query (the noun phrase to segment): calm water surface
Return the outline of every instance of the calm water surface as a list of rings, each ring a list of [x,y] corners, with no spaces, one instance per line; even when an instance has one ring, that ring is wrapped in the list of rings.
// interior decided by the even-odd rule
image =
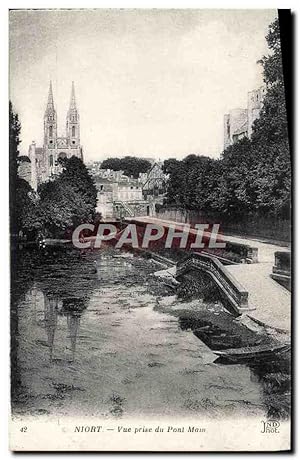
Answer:
[[[263,368],[239,364],[219,364],[206,339],[202,341],[201,329],[212,340],[257,343],[261,340],[257,333],[250,331],[225,310],[219,302],[186,301],[178,300],[171,289],[152,274],[163,267],[150,260],[108,250],[94,254],[81,255],[70,252],[44,255],[22,251],[17,254],[12,289],[12,321],[13,409],[15,415],[30,414],[44,414],[113,417],[202,417],[243,416],[254,415],[286,418],[289,412],[289,368],[287,359],[266,364]],[[95,273],[95,259],[98,269]]]

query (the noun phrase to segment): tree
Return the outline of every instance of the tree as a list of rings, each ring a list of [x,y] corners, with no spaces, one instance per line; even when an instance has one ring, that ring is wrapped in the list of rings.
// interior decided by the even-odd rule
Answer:
[[[17,231],[21,231],[26,234],[30,233],[31,234],[35,235],[37,231],[41,228],[41,223],[39,219],[38,207],[37,200],[35,196],[35,193],[31,187],[28,182],[21,178],[17,177],[16,182],[16,187],[14,192],[15,202],[15,209],[16,222],[15,220]]]
[[[115,171],[123,171],[125,175],[129,176],[133,176],[134,178],[138,178],[140,173],[144,173],[151,169],[151,164],[148,160],[141,158],[130,156],[126,156],[122,158],[109,158],[103,161],[101,167],[103,169],[111,169]]]
[[[11,102],[9,102],[9,169],[10,215],[10,231],[11,235],[17,235],[21,230],[24,233],[31,232],[35,232],[39,226],[38,218],[36,212],[35,193],[28,182],[18,176],[18,166],[21,161],[31,161],[25,156],[20,156],[19,153],[21,126],[19,119],[18,114],[14,112],[13,107]]]
[[[69,159],[61,160],[62,170],[61,174],[54,180],[41,184],[38,189],[39,201],[37,212],[41,226],[40,229],[46,236],[59,237],[63,237],[71,230],[80,224],[87,222],[92,222],[95,216],[95,209],[97,201],[97,190],[92,178],[83,162],[78,158],[73,156]]]
[[[15,194],[17,182],[18,158],[19,153],[20,135],[21,127],[18,116],[14,111],[11,101],[9,103],[9,184],[10,206],[10,234],[16,234],[18,230],[17,228],[16,215],[16,194]]]
[[[263,67],[264,79],[266,86],[266,91],[260,116],[253,125],[253,133],[251,139],[245,138],[231,145],[224,151],[221,160],[215,160],[201,156],[190,155],[181,161],[173,159],[165,160],[164,169],[169,175],[166,204],[183,208],[187,210],[205,210],[208,214],[217,212],[221,217],[230,220],[245,218],[255,215],[257,219],[261,216],[270,216],[278,218],[289,218],[289,213],[291,190],[291,167],[283,74],[282,69],[279,22],[277,20],[270,25],[268,34],[266,38],[271,54],[262,58],[259,62]]]
[[[39,190],[40,198],[38,210],[39,220],[41,224],[41,231],[45,236],[58,237],[63,237],[66,231],[78,223],[82,223],[81,217],[84,221],[84,212],[86,208],[86,205],[81,195],[75,191],[73,187],[69,184],[64,183],[58,179],[54,181],[45,183],[41,185]]]
[[[219,211],[231,219],[240,218],[247,215],[253,210],[257,197],[256,183],[252,180],[255,175],[253,167],[256,163],[256,155],[248,138],[244,138],[238,142],[228,147],[224,153],[221,161],[222,175],[220,179]]]
[[[174,159],[169,159],[164,162],[163,169],[165,173],[169,175],[166,200],[167,205],[175,206],[187,210],[212,209],[212,194],[216,185],[216,179],[215,175],[216,171],[215,164],[215,160],[205,156],[189,155],[181,161]]]
[[[103,169],[110,169],[114,171],[120,171],[122,168],[121,164],[122,166],[121,159],[119,158],[108,158],[102,162],[101,167]]]
[[[165,200],[165,205],[175,206],[179,208],[184,207],[184,193],[183,186],[185,175],[185,169],[182,161],[174,159],[169,159],[164,161],[163,168],[163,172],[169,176],[167,187],[167,192]]]
[[[75,191],[81,195],[86,205],[89,206],[89,213],[93,216],[97,202],[97,190],[93,179],[84,163],[78,158],[73,155],[70,159],[66,159],[62,160],[63,171],[59,177],[59,180],[67,185],[71,185]]]
[[[263,106],[260,116],[254,124],[252,139],[252,146],[257,156],[257,163],[255,166],[256,178],[253,177],[257,190],[257,209],[263,212],[267,212],[279,217],[288,217],[288,213],[291,194],[291,161],[288,134],[287,118],[285,98],[284,80],[283,76],[279,22],[277,18],[270,26],[266,39],[272,54],[263,57],[260,62],[263,66],[264,78],[267,88]]]
[[[278,218],[288,218],[291,190],[291,164],[288,137],[287,120],[283,74],[282,69],[279,22],[277,20],[270,25],[268,34],[266,38],[271,54],[262,58],[260,62],[263,68],[266,91],[260,116],[255,122],[251,139],[245,138],[229,146],[224,152],[220,160],[213,160],[206,157],[190,155],[181,161],[172,159],[165,161],[164,168],[169,174],[169,179],[166,204],[178,206],[187,210],[191,209],[204,210],[209,213],[216,212],[223,218],[230,220],[245,218],[249,216],[272,216]]]

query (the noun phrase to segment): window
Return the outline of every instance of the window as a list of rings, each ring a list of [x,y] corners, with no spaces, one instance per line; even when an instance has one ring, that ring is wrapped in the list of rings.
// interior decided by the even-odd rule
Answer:
[[[50,125],[49,128],[49,136],[50,138],[53,137],[53,126]]]
[[[49,160],[50,167],[54,166],[53,165],[53,155],[50,155]]]
[[[75,126],[72,126],[72,137],[75,137]]]

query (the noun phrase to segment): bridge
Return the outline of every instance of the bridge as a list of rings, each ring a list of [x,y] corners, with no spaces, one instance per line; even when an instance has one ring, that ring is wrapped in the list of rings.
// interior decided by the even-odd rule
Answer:
[[[178,262],[177,266],[176,275],[177,278],[181,277],[192,271],[204,271],[208,274],[219,288],[221,292],[236,312],[239,314],[254,308],[249,307],[248,302],[248,293],[232,274],[230,272],[227,267],[224,267],[222,263],[216,258],[209,255],[198,253],[191,253],[185,260]]]
[[[275,259],[275,252],[289,249],[279,245],[248,238],[244,238],[233,236],[221,235],[224,242],[252,248],[255,260],[251,263],[228,264],[225,268],[221,261],[214,258],[209,257],[210,261],[204,254],[191,255],[185,262],[177,264],[178,275],[193,267],[197,271],[205,270],[218,286],[222,292],[226,294],[231,304],[239,314],[245,314],[258,323],[285,332],[289,332],[291,328],[291,293],[271,277]],[[125,220],[129,222],[134,222],[142,224],[151,223],[167,227],[174,226],[178,229],[182,227],[183,223],[168,221],[146,216]],[[209,238],[210,234],[206,232],[205,236]]]

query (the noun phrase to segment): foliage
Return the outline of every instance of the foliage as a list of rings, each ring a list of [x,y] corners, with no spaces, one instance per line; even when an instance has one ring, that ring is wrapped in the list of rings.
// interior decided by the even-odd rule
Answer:
[[[266,215],[285,218],[289,218],[289,210],[291,183],[291,167],[283,75],[282,70],[279,23],[277,19],[270,27],[266,39],[271,52],[259,61],[263,68],[264,79],[266,86],[266,92],[260,116],[253,125],[253,133],[251,139],[245,138],[227,148],[224,152],[220,161],[201,156],[190,155],[181,161],[170,159],[164,162],[164,170],[170,175],[166,200],[166,204],[190,210],[204,210],[210,213],[216,213],[232,220],[248,215]]]
[[[78,158],[73,156],[69,159],[62,160],[62,172],[55,180],[41,184],[38,189],[39,198],[38,215],[41,227],[47,236],[58,236],[63,237],[66,231],[73,228],[82,223],[87,222],[91,222],[94,218],[97,199],[97,191],[92,178],[83,162]]]
[[[9,182],[10,204],[10,230],[11,234],[16,234],[18,230],[17,231],[16,214],[16,196],[15,192],[16,188],[17,174],[18,164],[17,164],[19,152],[18,148],[20,143],[20,134],[21,126],[19,121],[18,114],[15,113],[11,102],[9,102]]]
[[[28,157],[19,155],[19,151],[21,127],[18,115],[14,112],[11,101],[9,104],[9,135],[10,181],[10,231],[12,235],[16,235],[21,231],[25,233],[38,231],[41,225],[37,216],[37,202],[35,193],[28,182],[18,176],[18,165],[23,161],[30,161]]]
[[[15,205],[16,221],[16,225],[19,232],[21,230],[26,233],[38,231],[41,227],[41,223],[38,218],[38,208],[35,193],[31,187],[28,182],[21,178],[17,177],[16,182],[16,188],[14,193],[16,200]]]
[[[17,163],[19,152],[18,147],[19,149],[20,139],[21,123],[20,125],[18,114],[14,112],[13,107],[11,101],[9,103],[9,145],[10,165],[10,169],[11,177],[17,177]]]
[[[27,156],[24,155],[20,156],[19,154],[18,159],[18,164],[20,164],[22,162],[26,162],[30,163],[30,158]]]
[[[138,178],[140,173],[144,173],[151,169],[151,164],[148,160],[131,156],[126,156],[122,158],[109,158],[103,161],[101,167],[103,169],[111,169],[115,171],[123,171],[125,175],[129,176],[133,176],[134,178]]]

